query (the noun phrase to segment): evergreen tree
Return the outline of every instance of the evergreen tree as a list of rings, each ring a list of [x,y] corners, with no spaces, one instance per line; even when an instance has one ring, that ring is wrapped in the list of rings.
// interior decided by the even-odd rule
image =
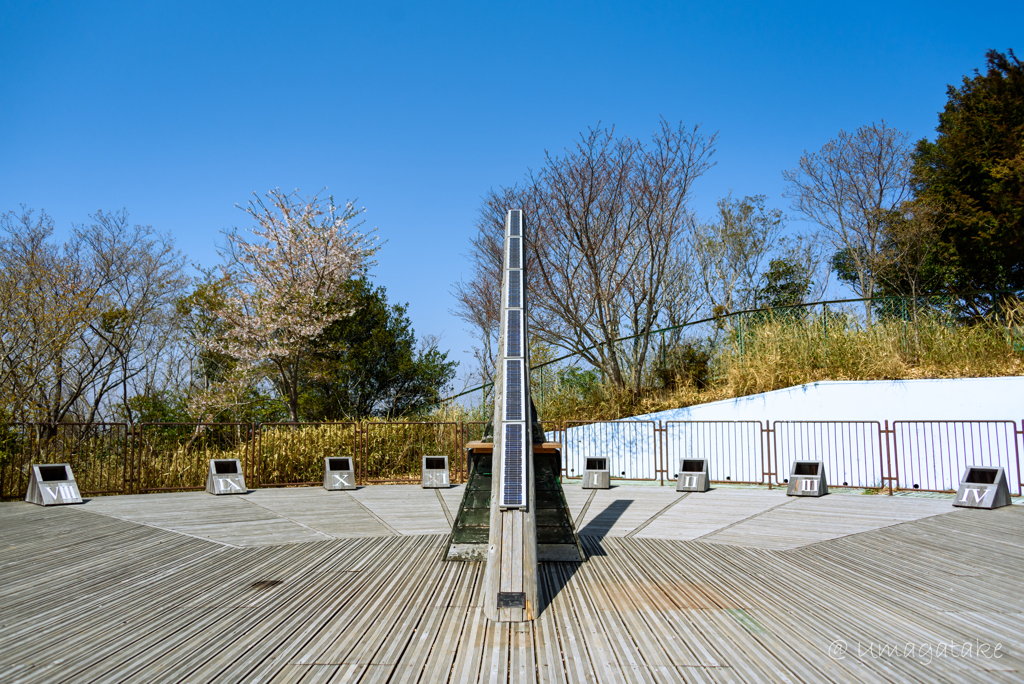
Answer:
[[[406,314],[407,305],[388,305],[385,287],[372,288],[365,276],[347,282],[345,297],[355,311],[352,315],[336,321],[327,327],[314,344],[315,350],[304,365],[300,404],[303,417],[310,421],[355,419],[370,416],[396,417],[408,415],[435,403],[454,376],[457,362],[447,360],[447,352],[439,351],[436,341],[428,338],[417,347],[414,331]]]
[[[938,242],[929,262],[944,287],[954,291],[1024,289],[1024,66],[1011,49],[1006,55],[991,49],[987,54],[988,72],[964,78],[959,89],[949,85],[947,105],[939,117],[938,136],[934,143],[923,139],[917,144],[913,174],[919,199],[934,209],[939,230]],[[975,297],[967,302],[976,313],[981,313],[991,302]]]

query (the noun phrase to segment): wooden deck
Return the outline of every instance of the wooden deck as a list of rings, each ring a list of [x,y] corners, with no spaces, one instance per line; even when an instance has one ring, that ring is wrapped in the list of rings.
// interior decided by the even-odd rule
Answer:
[[[0,504],[0,680],[6,682],[527,682],[1022,681],[1024,660],[1024,506],[989,511],[953,509],[949,499],[834,494],[820,499],[798,499],[760,489],[717,489],[705,494],[680,495],[664,487],[620,487],[596,492],[568,489],[566,494],[590,559],[584,564],[541,564],[542,617],[530,625],[495,625],[485,620],[479,602],[482,565],[439,561],[459,488],[438,492],[411,487],[370,487],[347,493],[316,489],[262,490],[238,497],[174,494],[98,498],[78,506],[44,508],[21,503]]]

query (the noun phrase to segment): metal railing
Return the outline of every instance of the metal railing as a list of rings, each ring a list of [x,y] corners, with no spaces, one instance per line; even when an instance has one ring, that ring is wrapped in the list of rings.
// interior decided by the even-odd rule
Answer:
[[[864,488],[882,488],[886,483],[887,469],[884,446],[882,440],[882,425],[875,421],[779,421],[772,424],[772,445],[774,486],[787,483],[793,460],[823,460],[829,486],[844,486]]]
[[[896,421],[892,427],[892,438],[895,444],[892,476],[897,488],[930,491],[945,491],[956,488],[961,474],[967,465],[980,465],[1001,467],[1005,469],[1008,485],[1011,492],[1021,493],[1020,446],[1021,432],[1013,421]],[[942,455],[938,460],[933,456],[937,454]]]
[[[351,457],[357,474],[362,464],[357,457],[359,433],[357,423],[348,422],[344,423],[267,423],[259,426],[254,468],[251,479],[246,483],[256,487],[276,487],[323,484],[324,479],[324,459],[328,457]]]
[[[563,475],[571,477],[582,476],[587,458],[606,458],[610,477],[631,480],[650,480],[663,479],[666,472],[663,461],[664,450],[660,443],[661,429],[658,421],[566,421],[557,432],[562,446],[562,461]]]
[[[117,423],[64,423],[53,426],[36,424],[0,424],[0,494],[9,499],[9,492],[20,492],[19,498],[23,497],[28,485],[29,466],[34,463],[67,463],[71,465],[81,493],[86,496],[129,493],[129,487],[134,478],[131,459],[130,431],[126,425]]]
[[[252,482],[256,477],[254,457],[256,426],[246,423],[149,423],[136,426],[132,431],[131,443],[133,447],[132,461],[134,465],[131,480],[126,483],[127,493],[145,493],[201,490],[205,488],[210,459],[236,459],[241,461],[247,482]]]
[[[665,421],[665,439],[667,462],[677,467],[682,458],[699,458],[709,460],[709,473],[718,481],[755,484],[768,483],[770,468],[762,425],[756,421]]]
[[[672,484],[681,458],[708,458],[711,481],[784,486],[794,459],[824,460],[829,486],[885,490],[954,491],[967,465],[1003,466],[1012,495],[1024,495],[1020,458],[1024,441],[1024,423],[1003,420],[981,421],[656,421],[622,420],[544,422],[545,439],[562,442],[562,477],[581,477],[586,458],[606,457],[613,480],[646,480]],[[204,489],[210,458],[239,458],[249,487],[280,487],[322,484],[325,457],[352,456],[358,484],[419,482],[423,455],[447,455],[453,484],[467,480],[465,445],[483,437],[484,422],[352,422],[348,423],[281,423],[255,424],[193,423],[60,425],[0,424],[0,496],[5,499],[24,498],[31,463],[70,462],[84,496],[198,490]]]

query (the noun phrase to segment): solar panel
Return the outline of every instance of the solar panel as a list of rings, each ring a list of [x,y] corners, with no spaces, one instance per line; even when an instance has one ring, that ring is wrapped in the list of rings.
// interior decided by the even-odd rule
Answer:
[[[523,487],[524,479],[523,424],[510,424],[505,426],[503,452],[502,494],[502,505],[506,507],[515,507],[524,505]]]
[[[509,271],[508,302],[507,306],[514,308],[521,308],[520,271],[516,270]]]
[[[520,316],[521,312],[518,310],[511,310],[507,312],[508,318],[506,332],[506,356],[522,356],[521,337],[521,325]]]
[[[521,361],[517,360],[507,360],[506,365],[505,410],[505,421],[523,421],[523,387]]]
[[[531,446],[529,442],[529,425],[525,422],[529,400],[529,380],[525,357],[527,346],[527,323],[524,317],[525,285],[522,268],[523,258],[522,212],[515,210],[507,213],[505,244],[506,254],[505,267],[507,287],[501,321],[505,342],[502,352],[503,374],[499,376],[503,384],[501,404],[495,414],[495,437],[502,436],[499,492],[499,506],[503,508],[520,508],[527,505],[526,472]]]

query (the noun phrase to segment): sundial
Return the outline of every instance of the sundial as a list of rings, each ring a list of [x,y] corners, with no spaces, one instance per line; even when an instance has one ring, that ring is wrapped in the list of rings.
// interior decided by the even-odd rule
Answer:
[[[511,210],[506,214],[499,342],[494,387],[494,413],[484,441],[467,444],[470,475],[446,553],[446,560],[482,561],[486,563],[483,598],[485,615],[497,622],[518,622],[532,620],[538,615],[537,561],[579,562],[584,559],[561,488],[560,444],[546,443],[530,393],[529,370],[528,292],[524,244],[526,227],[522,210]]]

